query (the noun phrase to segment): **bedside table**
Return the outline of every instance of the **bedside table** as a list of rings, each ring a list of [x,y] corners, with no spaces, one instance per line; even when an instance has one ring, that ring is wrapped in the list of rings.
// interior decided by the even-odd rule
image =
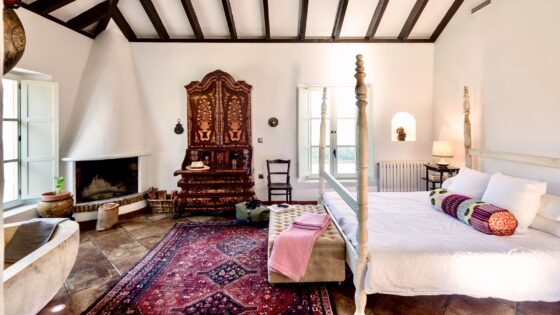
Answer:
[[[440,188],[443,182],[443,178],[444,174],[448,174],[452,177],[458,173],[459,169],[458,167],[450,166],[440,166],[434,163],[424,163],[425,171],[425,177],[421,178],[426,181],[426,191],[430,190],[429,186],[431,182],[432,189],[436,189],[436,184],[439,184]],[[437,173],[438,177],[434,178],[429,175],[436,175],[432,173]]]

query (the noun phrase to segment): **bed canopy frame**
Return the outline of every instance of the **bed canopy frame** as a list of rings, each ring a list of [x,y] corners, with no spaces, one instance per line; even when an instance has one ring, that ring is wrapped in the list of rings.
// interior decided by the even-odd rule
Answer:
[[[368,233],[367,229],[368,213],[368,131],[366,110],[367,104],[367,88],[365,81],[364,63],[362,55],[356,55],[355,72],[356,84],[355,90],[356,98],[356,104],[358,108],[356,133],[357,139],[357,194],[356,198],[336,179],[325,170],[327,91],[323,90],[321,113],[319,159],[319,200],[324,204],[325,183],[328,183],[333,189],[357,215],[357,244],[353,244],[345,234],[336,219],[332,220],[346,242],[346,260],[353,273],[353,280],[355,287],[355,315],[364,315],[367,297],[364,291],[365,274],[368,260]],[[477,149],[472,149],[472,138],[470,116],[471,107],[470,102],[469,88],[465,85],[463,98],[465,166],[472,168],[472,157],[487,158],[546,167],[560,168],[560,158],[521,154]],[[334,218],[332,211],[325,205],[326,209],[330,216]]]

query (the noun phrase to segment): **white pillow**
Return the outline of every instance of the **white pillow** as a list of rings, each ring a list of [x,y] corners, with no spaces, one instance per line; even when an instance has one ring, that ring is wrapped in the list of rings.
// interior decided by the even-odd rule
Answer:
[[[537,214],[530,226],[531,228],[545,232],[551,234],[555,236],[560,237],[560,222],[553,220],[551,220],[541,216],[540,214]]]
[[[548,195],[544,195],[542,198],[539,213],[544,218],[557,221],[560,221],[560,196]]]
[[[476,199],[480,199],[484,193],[487,187],[488,183],[490,179],[490,175],[465,167],[461,167],[458,175],[453,178],[455,178],[450,185],[448,189],[455,193],[460,194]]]
[[[508,210],[514,215],[518,222],[518,226],[515,232],[524,232],[532,222],[540,207],[542,196],[546,193],[547,183],[523,179],[509,176],[499,173],[492,176],[488,184],[488,186],[481,200],[483,201]]]
[[[455,177],[451,177],[449,178],[448,178],[442,183],[441,188],[444,189],[449,189],[450,186],[454,180]]]

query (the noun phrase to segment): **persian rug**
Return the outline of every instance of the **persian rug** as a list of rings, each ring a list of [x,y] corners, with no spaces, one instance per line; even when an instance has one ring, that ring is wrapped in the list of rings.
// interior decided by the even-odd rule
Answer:
[[[337,314],[326,285],[316,284],[301,284],[271,285],[267,279],[267,248],[268,228],[240,226],[228,222],[199,224],[187,223],[177,223],[159,243],[111,288],[100,297],[84,314],[244,314],[248,315],[283,314]]]

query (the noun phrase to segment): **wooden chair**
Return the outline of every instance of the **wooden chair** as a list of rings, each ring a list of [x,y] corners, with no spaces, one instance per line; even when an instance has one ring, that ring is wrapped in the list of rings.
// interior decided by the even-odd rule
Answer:
[[[268,183],[268,200],[270,204],[271,202],[272,195],[286,195],[286,203],[291,203],[292,199],[292,187],[290,183],[290,174],[289,176],[291,160],[285,160],[277,159],[275,160],[267,160],[267,169],[268,173],[267,177]],[[275,171],[271,172],[271,164],[276,164],[288,166],[287,167],[286,171]],[[271,175],[284,175],[286,179],[285,182],[272,182]],[[281,193],[274,193],[274,191],[284,191]]]

